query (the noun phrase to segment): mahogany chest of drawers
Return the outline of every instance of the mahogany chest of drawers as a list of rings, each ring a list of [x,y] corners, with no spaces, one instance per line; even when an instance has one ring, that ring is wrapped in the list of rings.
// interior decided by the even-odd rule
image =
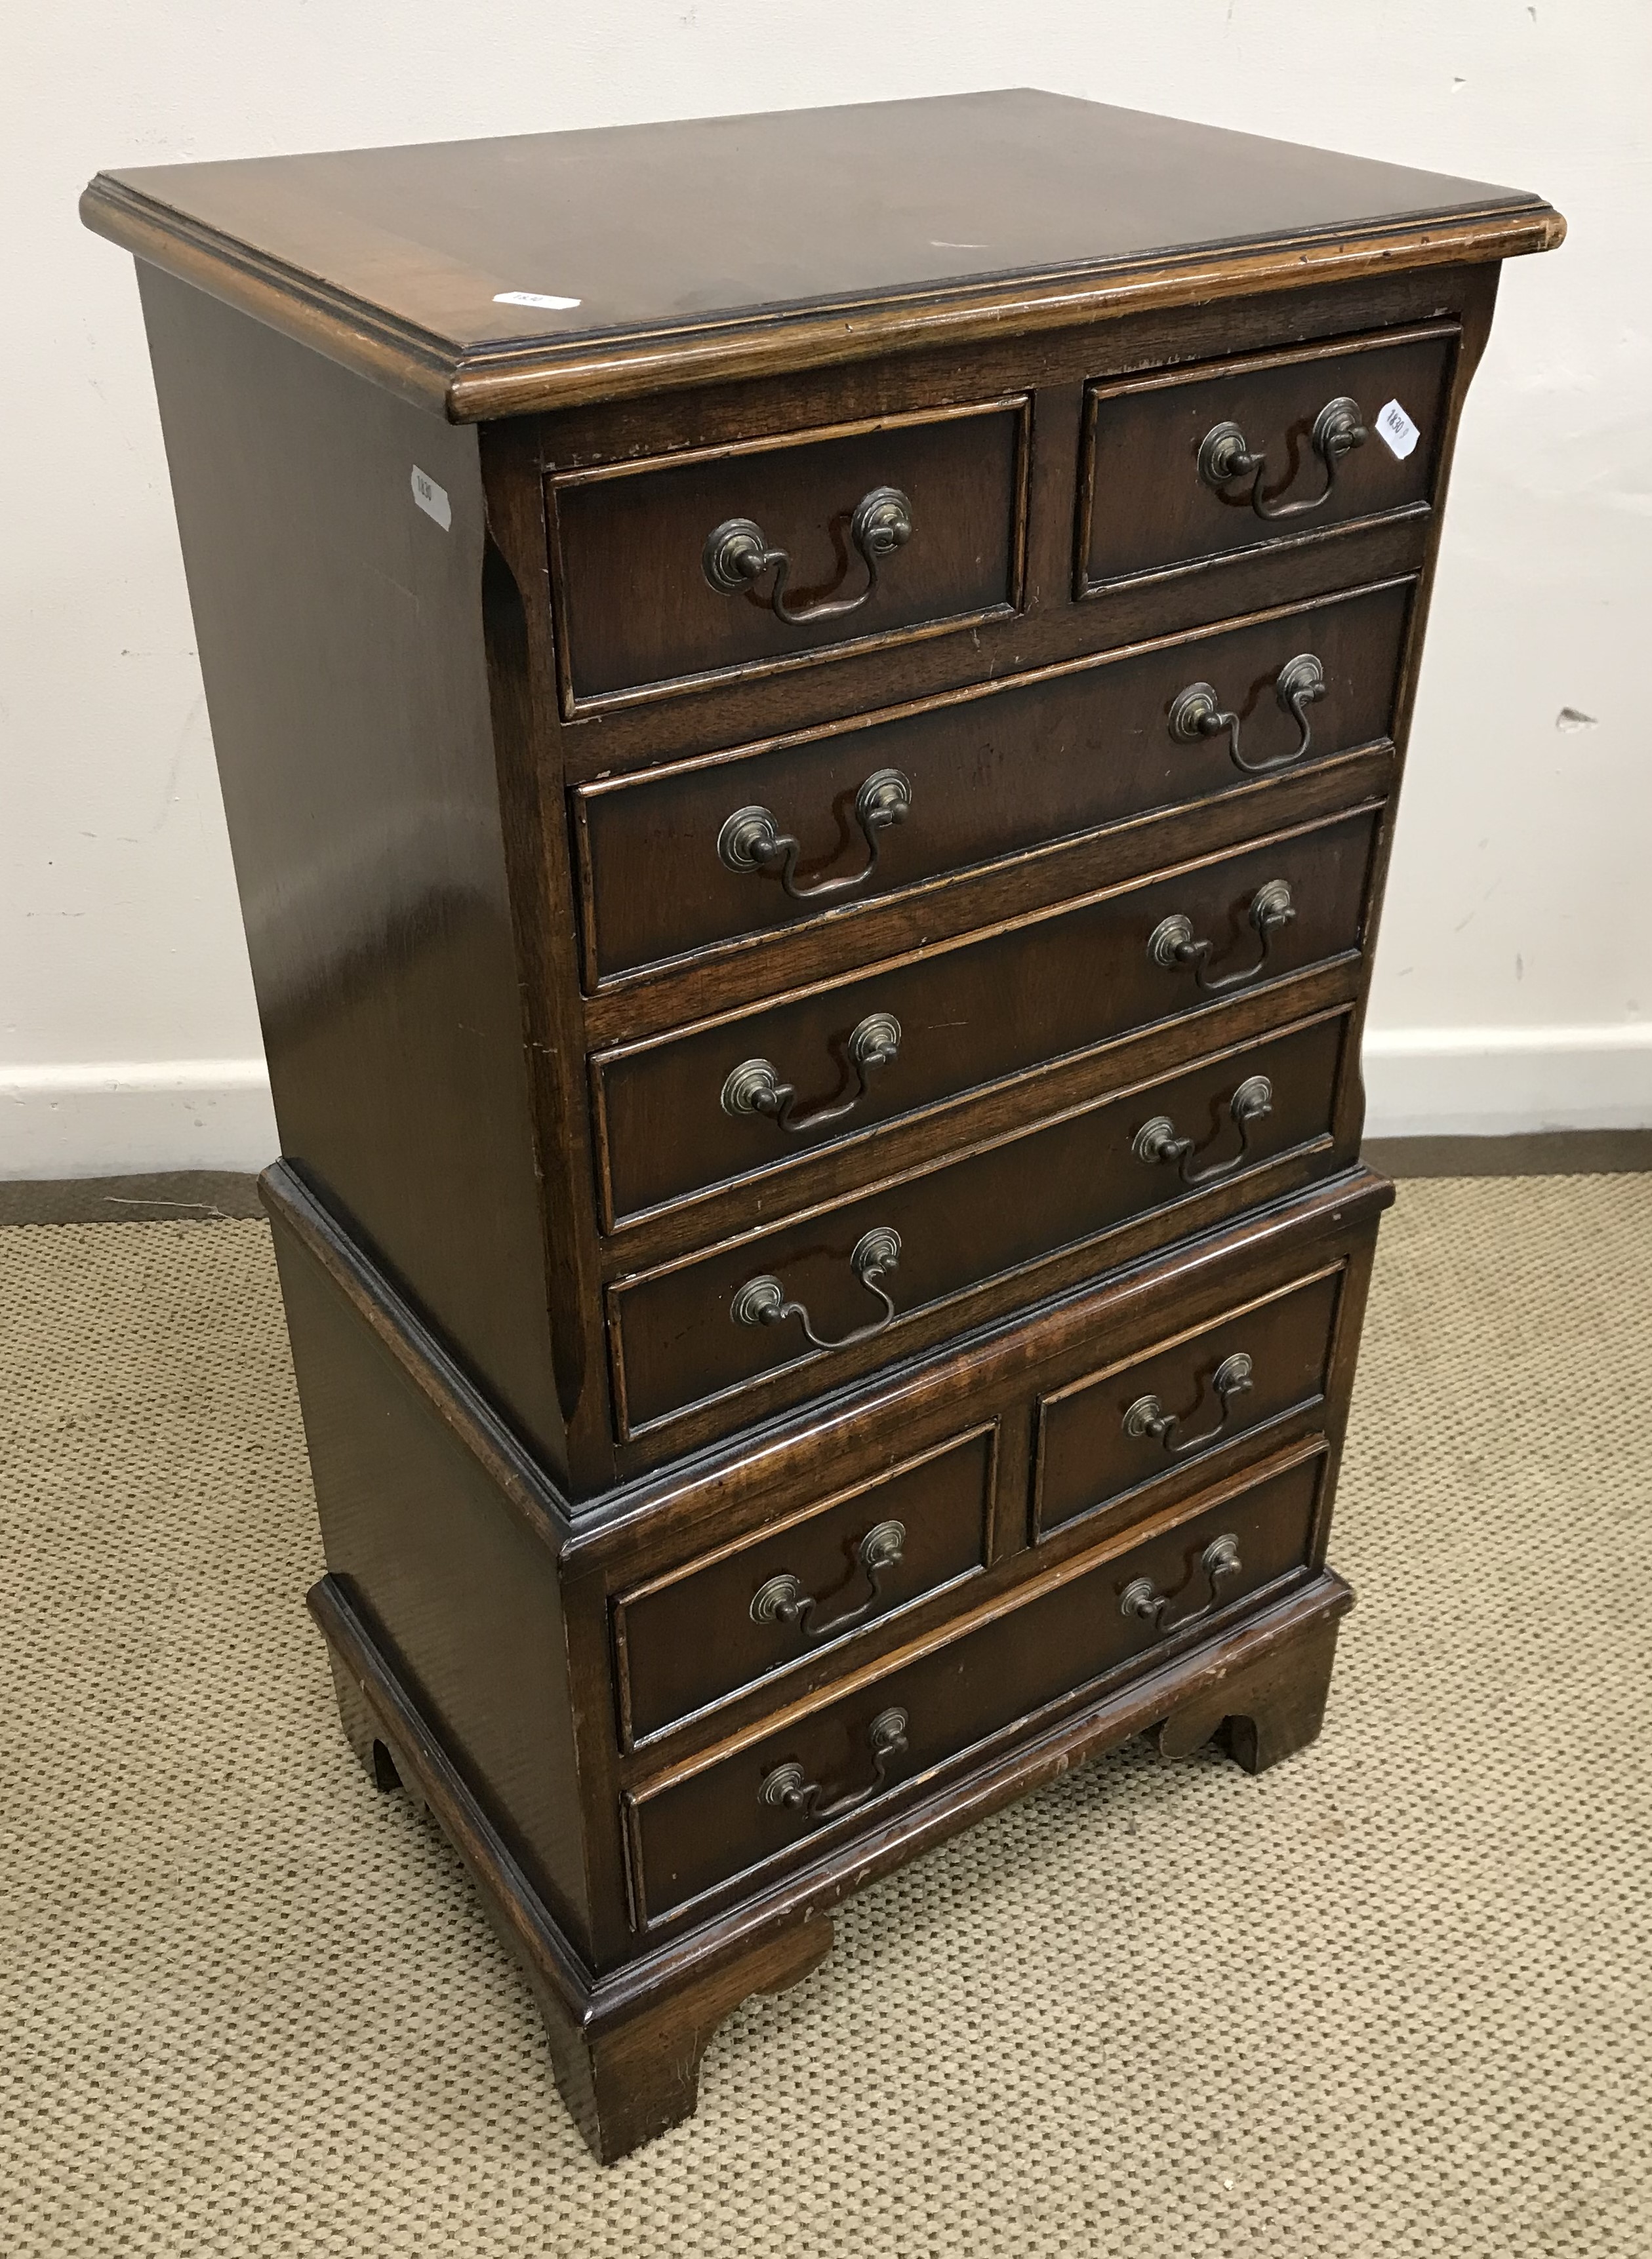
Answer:
[[[284,1156],[266,1179],[330,1571],[313,1595],[349,1737],[377,1779],[422,1796],[463,1855],[542,1999],[561,2088],[599,2155],[615,2156],[692,2110],[700,2053],[720,2016],[818,1959],[841,1894],[1092,1751],[1150,1728],[1172,1753],[1218,1735],[1254,1771],[1314,1738],[1347,1593],[1324,1557],[1383,1181],[1360,1163],[1360,1024],[1453,439],[1505,256],[1557,244],[1563,224],[1535,196],[1022,92],[811,113],[99,175],[84,217],[136,254]]]

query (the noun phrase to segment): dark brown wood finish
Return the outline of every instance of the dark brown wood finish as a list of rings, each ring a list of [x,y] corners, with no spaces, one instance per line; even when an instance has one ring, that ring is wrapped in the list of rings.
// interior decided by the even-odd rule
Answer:
[[[1564,225],[1538,198],[1025,94],[99,176],[85,217],[136,250],[286,1159],[267,1179],[330,1572],[315,1593],[346,1732],[375,1781],[409,1785],[457,1842],[540,1997],[561,2090],[598,2155],[612,2158],[688,2113],[708,2035],[741,1998],[807,1973],[843,1893],[1094,1749],[1149,1728],[1171,1752],[1216,1735],[1257,1771],[1317,1733],[1345,1590],[1323,1564],[1378,1215],[1389,1189],[1359,1163],[1358,1044],[1451,453],[1505,255],[1557,243]],[[762,809],[777,844],[740,866],[718,850],[730,816]],[[738,519],[751,571],[719,586],[707,537]],[[1206,478],[1200,448],[1231,421],[1253,460]],[[1356,444],[1315,449],[1315,417],[1344,395]],[[1281,669],[1313,659],[1323,678],[1293,711]],[[1420,430],[1409,451],[1380,435],[1390,399]],[[796,180],[838,177],[857,196],[797,196]],[[1171,725],[1204,683],[1209,730]]]
[[[1564,222],[1535,196],[1023,89],[1019,91],[599,131],[132,170],[97,176],[82,203],[88,224],[415,399],[465,420],[527,412],[559,400],[651,395],[711,375],[870,360],[941,338],[953,349],[998,334],[1067,327],[1091,314],[1449,260],[1489,260],[1558,244]],[[747,271],[730,265],[730,197],[737,196]],[[566,310],[501,303],[510,290],[575,300]],[[853,182],[854,196],[800,193],[800,183]]]
[[[1335,1266],[1318,1275],[1122,1364],[1085,1376],[1039,1399],[1032,1507],[1034,1527],[1040,1535],[1111,1507],[1126,1494],[1144,1493],[1171,1472],[1323,1401],[1327,1391],[1342,1272]],[[1229,1390],[1216,1381],[1237,1358],[1245,1360],[1245,1372]],[[1131,1413],[1147,1403],[1164,1429]]]
[[[1033,393],[1025,584],[1021,609],[986,620],[966,638],[938,637],[903,645],[898,658],[848,646],[815,668],[685,685],[666,702],[603,708],[561,727],[563,770],[573,783],[628,773],[672,755],[717,751],[798,729],[1178,634],[1414,573],[1430,552],[1443,484],[1443,456],[1429,506],[1315,526],[1164,574],[1136,574],[1074,602],[1075,539],[1086,395],[1097,383],[1355,338],[1385,328],[1449,324],[1462,331],[1447,422],[1454,425],[1467,376],[1490,321],[1497,269],[1484,268],[1387,274],[1368,282],[1145,315],[1043,339],[999,340],[970,360],[998,380],[961,387],[956,356],[917,356],[795,380],[754,381],[651,402],[645,411],[621,403],[545,417],[538,426],[546,469],[559,472],[717,445],[737,446],[753,436],[969,403],[986,391]],[[1182,467],[1197,482],[1196,460]]]
[[[1186,1013],[1208,1012],[1214,1046],[1221,1001],[1358,951],[1378,816],[1373,809],[1084,902],[1025,918],[948,948],[926,950],[801,995],[593,1058],[593,1082],[604,1223],[609,1227],[701,1190],[773,1170],[887,1122]],[[789,1118],[735,1110],[739,1098],[723,1100],[731,1075],[755,1056],[775,1065],[777,1082],[796,1093]],[[859,1065],[853,1045],[857,1029],[887,1017],[895,1021],[896,1055],[885,1065]],[[1150,944],[1176,916],[1209,954],[1183,962]]]
[[[1084,1761],[1144,1731],[1154,1731],[1162,1754],[1184,1757],[1217,1735],[1244,1770],[1258,1772],[1313,1742],[1321,1725],[1339,1621],[1353,1597],[1335,1576],[1324,1575],[1236,1628],[1114,1688],[1101,1702],[1060,1719],[936,1795],[913,1800],[837,1856],[785,1874],[775,1886],[609,1975],[594,1974],[575,1954],[334,1579],[324,1578],[309,1600],[341,1670],[345,1729],[377,1788],[406,1785],[430,1809],[468,1867],[489,1918],[530,1979],[544,2017],[557,2084],[598,2160],[610,2163],[694,2112],[701,2057],[717,2024],[749,1995],[786,1989],[814,1968],[831,1947],[830,1907],[854,1890]]]
[[[1178,693],[1207,679],[1241,720],[1243,759],[1296,770],[1302,731],[1278,700],[1277,678],[1291,658],[1311,653],[1324,670],[1325,695],[1307,710],[1312,736],[1303,766],[1392,738],[1396,681],[1412,582],[1404,581],[1138,652],[1104,655],[936,702],[574,791],[587,964],[589,985],[715,946],[834,920],[839,951],[865,948],[854,927],[864,905],[925,883],[1049,849],[1051,844],[1248,789],[1225,736],[1187,742],[1171,737],[1168,716]],[[771,809],[780,831],[801,842],[793,894],[772,873],[730,869],[716,852],[723,825],[737,809],[753,803]],[[853,813],[857,792],[869,775],[893,766],[909,782],[911,813],[879,837],[875,870]],[[849,894],[808,892],[853,882]]]
[[[630,463],[552,478],[549,491],[564,712],[670,690],[682,680],[739,671],[744,679],[802,666],[845,642],[896,645],[915,637],[964,630],[1018,606],[1022,590],[1030,403],[1025,396],[739,446],[685,451],[656,463]],[[785,581],[773,565],[740,590],[715,587],[704,566],[709,537],[730,519],[756,524],[767,547],[786,552]],[[852,513],[865,495],[892,488],[909,507],[910,534],[872,578],[869,560],[852,541]],[[777,587],[787,616],[773,609]]]
[[[993,1557],[1030,1542],[1022,1519],[1033,1451],[1017,1458],[1001,1440],[1008,1407],[1162,1345],[1181,1319],[1194,1326],[1234,1314],[1235,1306],[1335,1265],[1356,1240],[1369,1248],[1392,1187],[1363,1168],[1177,1239],[1167,1249],[1136,1254],[1014,1321],[952,1336],[929,1356],[901,1360],[812,1400],[807,1418],[782,1417],[654,1466],[636,1459],[630,1477],[592,1501],[562,1493],[388,1279],[374,1268],[286,1164],[276,1164],[260,1181],[264,1204],[435,1419],[474,1457],[512,1512],[559,1548],[567,1573],[636,1580],[715,1550],[830,1496],[864,1469],[886,1472],[903,1457],[887,1441],[896,1433],[917,1452],[973,1429],[978,1413],[999,1419]],[[1347,1291],[1339,1301],[1336,1357],[1358,1336]]]
[[[269,1207],[329,1571],[359,1611],[543,1899],[570,1935],[588,1935],[592,1918],[577,1800],[569,1690],[557,1661],[561,1621],[553,1521],[538,1485],[515,1465],[509,1447],[482,1451],[391,1358],[289,1230],[281,1205]],[[452,1386],[433,1343],[424,1343],[425,1363],[437,1391]]]
[[[1108,583],[1163,573],[1324,531],[1347,521],[1428,509],[1459,334],[1455,323],[1280,354],[1256,354],[1177,374],[1089,387],[1080,474],[1076,594],[1086,598]],[[1265,458],[1266,470],[1214,485],[1204,475],[1200,451],[1210,431],[1228,421],[1237,424],[1252,455]],[[1362,440],[1329,466],[1312,445],[1316,419],[1328,403],[1353,399]],[[1380,433],[1378,414],[1396,400],[1421,431],[1403,455]],[[1257,510],[1262,510],[1301,511],[1302,516],[1265,517]]]
[[[980,1619],[1023,1583],[1133,1525],[1130,1500],[1045,1536],[1029,1555],[1029,1400],[1163,1339],[1173,1317],[1214,1319],[1233,1301],[1236,1268],[1257,1296],[1340,1265],[1343,1275],[1327,1393],[1321,1401],[1161,1478],[1150,1501],[1160,1512],[1299,1436],[1321,1436],[1333,1476],[1346,1415],[1376,1217],[1389,1194],[1379,1180],[1357,1177],[1178,1248],[1008,1331],[990,1331],[816,1407],[808,1423],[783,1422],[621,1492],[576,1521],[473,1391],[291,1177],[274,1171],[266,1192],[291,1239],[365,1325],[402,1385],[364,1393],[332,1358],[306,1354],[311,1329],[296,1346],[307,1421],[323,1429],[370,1400],[375,1421],[408,1426],[396,1449],[428,1457],[431,1419],[466,1450],[509,1514],[561,1552],[563,1632],[570,1664],[580,1810],[616,1815],[620,1794],[659,1769],[649,1748],[625,1759],[609,1663],[610,1609],[641,1581],[657,1582],[889,1465],[891,1436],[905,1437],[916,1455],[957,1440],[961,1423],[987,1415],[997,1427],[992,1566],[982,1577],[870,1622],[844,1646],[830,1645],[670,1729],[673,1757],[759,1729],[780,1692],[793,1704],[837,1683],[850,1660],[867,1667],[961,1621]],[[402,1608],[411,1619],[443,1617],[468,1585],[464,1514],[444,1503],[441,1453],[421,1485],[380,1491],[353,1485],[343,1501],[348,1516],[367,1515],[407,1555]],[[581,1948],[608,1967],[634,1950],[627,1918],[621,1839],[586,1820],[585,1851],[594,1914]],[[448,1700],[437,1651],[426,1652],[426,1700],[438,1709]],[[462,1678],[470,1673],[462,1636],[446,1653],[446,1667]],[[329,1461],[317,1463],[318,1480],[336,1479]]]
[[[595,1051],[670,1032],[711,1016],[806,988],[844,971],[989,931],[1026,913],[1067,905],[1161,871],[1384,800],[1395,780],[1396,754],[1391,744],[1381,741],[1353,752],[1288,768],[1172,813],[1155,815],[1028,850],[1012,859],[866,902],[851,916],[809,918],[794,931],[773,933],[612,984],[584,1001],[584,1025],[589,1047]]]
[[[616,1598],[613,1614],[620,1739],[629,1749],[805,1657],[823,1655],[874,1617],[880,1626],[911,1601],[946,1589],[986,1566],[990,1558],[997,1430],[995,1424],[972,1432],[792,1517],[774,1520],[761,1535],[702,1557]],[[784,1607],[753,1616],[753,1606],[783,1576],[794,1581]],[[867,1539],[879,1530],[894,1534],[887,1545],[865,1550]]]
[[[985,1621],[874,1677],[857,1676],[827,1706],[766,1723],[760,1737],[659,1776],[627,1802],[633,1908],[640,1927],[714,1897],[723,1887],[864,1827],[891,1798],[998,1735],[1022,1730],[1053,1707],[1093,1699],[1110,1673],[1204,1635],[1247,1601],[1308,1573],[1322,1488],[1323,1450],[1311,1441],[1288,1459],[1141,1524],[1129,1543],[1072,1563],[1000,1605]],[[798,1810],[764,1792],[780,1768],[795,1764],[816,1801]],[[877,1725],[897,1713],[898,1749],[879,1742]],[[1121,1605],[1139,1578],[1147,1583],[1139,1616]]]
[[[1333,1104],[1347,1020],[1339,1015],[1221,1057],[1192,1072],[1134,1089],[901,1180],[874,1184],[856,1201],[617,1284],[609,1290],[616,1415],[625,1437],[723,1398],[724,1421],[738,1424],[755,1412],[729,1399],[751,1391],[764,1411],[820,1386],[823,1363],[853,1372],[974,1315],[963,1301],[978,1284],[1008,1277],[1019,1302],[1050,1290],[1036,1266],[1058,1251],[1094,1242],[1143,1215],[1157,1214],[1159,1244],[1193,1224],[1164,1211],[1193,1204],[1244,1177],[1250,1199],[1267,1198],[1269,1171],[1282,1158],[1310,1159],[1317,1174],[1337,1166]],[[857,1337],[847,1349],[812,1348],[796,1315],[771,1325],[737,1322],[735,1298],[750,1279],[776,1275],[789,1301],[805,1304],[815,1331],[830,1341]],[[854,1252],[869,1232],[899,1233],[898,1265],[888,1267],[886,1302],[854,1270]],[[1189,1160],[1150,1158],[1135,1149],[1144,1124],[1162,1116],[1196,1147]],[[1235,1116],[1235,1094],[1258,1077],[1269,1083],[1269,1109],[1250,1123]],[[894,1318],[867,1339],[865,1330],[893,1305]],[[1092,1269],[1107,1262],[1100,1245],[1092,1246]]]
[[[565,1419],[552,1370],[537,1163],[481,621],[487,535],[474,435],[448,428],[173,277],[143,267],[139,276],[212,728],[283,1152],[417,1300],[555,1470],[566,1467]],[[412,464],[442,485],[453,516],[445,531],[411,505]]]
[[[500,807],[518,953],[519,995],[530,1079],[542,1129],[538,1158],[543,1243],[548,1255],[549,1313],[559,1402],[568,1423],[568,1481],[581,1490],[598,1490],[616,1475],[595,1231],[588,1201],[593,1161],[580,1001],[567,971],[575,903],[559,783],[539,756],[546,688],[553,675],[546,525],[530,431],[517,422],[482,431],[481,467],[489,534],[487,633]]]

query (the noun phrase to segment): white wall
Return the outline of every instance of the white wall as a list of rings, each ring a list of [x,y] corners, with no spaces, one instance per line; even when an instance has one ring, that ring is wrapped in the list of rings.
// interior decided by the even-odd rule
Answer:
[[[275,1146],[131,261],[77,226],[76,194],[97,167],[1030,84],[1538,189],[1568,214],[1571,239],[1556,257],[1513,262],[1463,435],[1378,971],[1368,1065],[1374,1131],[1652,1122],[1652,962],[1630,916],[1652,828],[1652,759],[1647,752],[1652,365],[1646,309],[1652,7],[1634,0],[262,0],[255,10],[187,0],[140,9],[101,0],[9,11],[0,53],[0,210],[5,214],[4,497],[0,564],[0,1177],[263,1163]]]

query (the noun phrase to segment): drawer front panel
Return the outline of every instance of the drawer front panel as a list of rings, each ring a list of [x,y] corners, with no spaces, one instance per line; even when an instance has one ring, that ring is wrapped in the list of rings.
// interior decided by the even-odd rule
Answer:
[[[753,1683],[836,1647],[852,1649],[857,1630],[982,1569],[987,1559],[996,1429],[988,1427],[952,1440],[922,1458],[769,1529],[755,1540],[734,1546],[620,1598],[615,1604],[615,1645],[623,1739],[629,1747]]]
[[[1179,1466],[1324,1399],[1342,1272],[1338,1268],[1105,1372],[1089,1374],[1040,1400],[1033,1513],[1039,1536],[1155,1483]]]
[[[1272,1472],[1204,1495],[1101,1555],[1086,1557],[1007,1607],[998,1617],[693,1774],[634,1798],[628,1811],[634,1889],[644,1921],[656,1921],[725,1885],[881,1816],[890,1801],[927,1771],[1118,1671],[1155,1658],[1178,1640],[1196,1640],[1214,1615],[1307,1565],[1313,1557],[1323,1458],[1316,1450]],[[900,1744],[879,1756],[876,1724],[894,1713],[901,1719]],[[786,1785],[802,1801],[781,1801]]]
[[[1295,1030],[1073,1114],[780,1229],[610,1287],[610,1328],[621,1432],[633,1434],[703,1401],[732,1393],[792,1365],[816,1389],[832,1385],[831,1348],[886,1336],[891,1354],[904,1347],[887,1310],[911,1316],[1072,1245],[1290,1151],[1328,1141],[1345,1021],[1340,1016]],[[1134,1146],[1156,1119],[1194,1144],[1186,1158],[1144,1158]],[[774,1295],[742,1293],[761,1279],[778,1280],[788,1314],[765,1322],[759,1307]],[[898,1266],[867,1279],[888,1231],[899,1235]],[[1260,1078],[1269,1085],[1271,1112],[1243,1116]],[[826,1349],[811,1348],[794,1305],[801,1305]]]
[[[606,1223],[635,1215],[701,1190],[773,1167],[882,1122],[1359,949],[1378,811],[1367,810],[964,944],[899,962],[800,998],[596,1059],[593,1066]]]
[[[1238,755],[1257,768],[1295,764],[1303,729],[1279,698],[1278,680],[1291,660],[1311,655],[1321,671],[1323,695],[1305,706],[1311,760],[1383,738],[1392,732],[1398,669],[1413,584],[1407,580],[1243,625],[899,714],[573,795],[589,981],[852,909],[858,903],[1151,812],[1191,804],[1246,783],[1226,730],[1190,738],[1172,735],[1170,716],[1180,694],[1204,682],[1239,723]],[[800,842],[789,892],[781,872],[729,867],[717,844],[731,817],[751,806],[769,811],[778,837]],[[890,769],[904,780],[909,809],[899,823],[866,832],[856,813],[862,786]]]
[[[718,449],[551,480],[564,709],[669,688],[728,672],[780,667],[830,650],[953,627],[1020,603],[1027,403],[1019,399],[743,447]],[[719,531],[732,527],[734,552],[769,559],[751,578],[716,562]],[[883,524],[910,524],[897,543],[857,508],[888,492],[899,498]]]
[[[1085,457],[1081,467],[1078,592],[1084,595],[1136,575],[1204,562],[1344,523],[1426,504],[1433,490],[1457,331],[1454,324],[1337,346],[1255,357],[1150,378],[1092,385],[1086,398]],[[1314,436],[1322,411],[1351,398],[1364,439],[1345,453],[1319,452]],[[1397,401],[1421,435],[1402,458],[1383,437],[1376,420],[1390,401]],[[1218,481],[1211,437],[1225,426],[1237,427],[1244,467]],[[1256,459],[1265,458],[1257,488]]]

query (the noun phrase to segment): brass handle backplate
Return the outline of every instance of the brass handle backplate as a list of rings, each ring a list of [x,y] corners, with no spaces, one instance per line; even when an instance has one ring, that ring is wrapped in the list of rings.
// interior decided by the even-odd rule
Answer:
[[[1235,1400],[1253,1386],[1253,1361],[1248,1354],[1236,1351],[1222,1360],[1212,1377],[1212,1391],[1221,1405],[1221,1415],[1212,1426],[1190,1437],[1180,1436],[1181,1415],[1167,1415],[1157,1394],[1147,1393],[1135,1400],[1124,1413],[1122,1423],[1124,1434],[1134,1440],[1154,1438],[1172,1458],[1189,1455],[1216,1441],[1228,1428]]]
[[[1306,709],[1328,695],[1322,663],[1313,653],[1301,653],[1286,661],[1275,680],[1275,694],[1281,709],[1293,718],[1299,730],[1299,742],[1291,751],[1269,759],[1252,761],[1243,753],[1241,716],[1235,711],[1222,709],[1217,691],[1208,681],[1189,684],[1172,699],[1168,716],[1170,734],[1178,743],[1193,743],[1227,733],[1231,763],[1244,773],[1259,776],[1301,762],[1310,752],[1313,730]]]
[[[794,607],[785,595],[793,559],[786,550],[770,545],[759,526],[751,519],[737,517],[724,521],[708,536],[701,556],[704,576],[713,588],[723,594],[755,593],[755,583],[771,571],[774,576],[765,603],[776,617],[788,625],[805,626],[854,612],[870,600],[878,587],[880,566],[912,538],[912,508],[905,494],[889,486],[871,489],[856,505],[850,519],[850,539],[867,567],[867,583],[857,595]]]
[[[1165,1615],[1173,1595],[1159,1593],[1150,1578],[1141,1576],[1128,1585],[1121,1595],[1120,1610],[1122,1615],[1143,1619],[1161,1634],[1183,1628],[1214,1613],[1220,1603],[1220,1587],[1226,1579],[1240,1572],[1242,1566],[1236,1535],[1229,1533],[1218,1536],[1204,1548],[1200,1564],[1207,1583],[1209,1597],[1202,1606],[1171,1621]]]
[[[721,1092],[721,1106],[730,1115],[758,1115],[769,1118],[784,1132],[797,1134],[815,1130],[849,1115],[867,1094],[872,1071],[894,1063],[902,1037],[900,1023],[892,1014],[879,1013],[866,1015],[851,1030],[845,1048],[856,1078],[854,1088],[841,1101],[829,1101],[799,1111],[795,1087],[782,1080],[772,1062],[760,1058],[745,1060],[730,1072]]]
[[[768,1327],[796,1316],[808,1342],[818,1350],[838,1350],[872,1338],[886,1329],[896,1316],[894,1303],[881,1284],[882,1278],[897,1269],[902,1247],[899,1233],[890,1227],[875,1227],[862,1236],[850,1256],[851,1267],[858,1280],[883,1305],[881,1315],[871,1322],[834,1341],[815,1333],[805,1305],[789,1299],[780,1279],[766,1274],[747,1280],[735,1295],[730,1312],[732,1322],[750,1327]]]
[[[758,1800],[765,1806],[802,1815],[816,1825],[836,1818],[873,1799],[884,1788],[888,1759],[907,1749],[908,1712],[893,1707],[875,1717],[867,1730],[866,1742],[873,1761],[872,1778],[865,1785],[841,1795],[830,1802],[821,1801],[826,1792],[821,1784],[808,1780],[794,1759],[774,1767],[765,1776],[758,1790]]]
[[[1213,1182],[1235,1172],[1249,1156],[1250,1126],[1268,1116],[1272,1109],[1272,1085],[1264,1075],[1248,1077],[1233,1094],[1228,1111],[1241,1134],[1238,1151],[1198,1169],[1192,1166],[1199,1150],[1193,1138],[1178,1136],[1172,1121],[1166,1115],[1154,1116],[1143,1125],[1133,1140],[1132,1150],[1137,1158],[1147,1164],[1174,1164],[1184,1184],[1193,1187]]]
[[[1150,960],[1166,969],[1191,966],[1198,987],[1207,994],[1221,994],[1256,981],[1268,967],[1272,937],[1292,922],[1296,915],[1288,883],[1277,879],[1265,883],[1254,896],[1249,909],[1249,922],[1260,937],[1260,951],[1254,961],[1219,975],[1212,975],[1210,966],[1215,944],[1208,939],[1196,939],[1190,918],[1178,912],[1163,919],[1154,930],[1146,945]]]
[[[879,1582],[881,1573],[901,1564],[908,1534],[901,1521],[892,1520],[880,1522],[862,1536],[854,1556],[864,1573],[869,1592],[861,1605],[819,1623],[812,1620],[819,1604],[815,1597],[804,1594],[799,1578],[785,1571],[769,1578],[759,1588],[750,1605],[751,1620],[758,1624],[780,1623],[795,1628],[809,1643],[831,1637],[870,1617],[883,1596]]]
[[[1296,518],[1320,510],[1333,494],[1339,464],[1370,437],[1357,403],[1346,396],[1328,401],[1317,413],[1310,432],[1310,447],[1324,467],[1324,484],[1319,494],[1292,502],[1264,499],[1262,489],[1267,469],[1266,454],[1251,451],[1238,424],[1229,421],[1220,422],[1207,433],[1198,453],[1198,473],[1203,482],[1228,499],[1226,490],[1240,480],[1250,479],[1249,504],[1257,517],[1271,523]]]
[[[797,837],[782,833],[772,811],[758,804],[737,809],[724,822],[717,839],[717,854],[727,869],[737,873],[754,872],[778,875],[783,891],[793,900],[813,902],[865,887],[878,866],[880,832],[904,821],[911,809],[912,790],[908,779],[896,769],[880,769],[865,777],[855,795],[854,817],[867,849],[867,860],[858,873],[809,887],[798,886],[795,873],[802,847]]]

